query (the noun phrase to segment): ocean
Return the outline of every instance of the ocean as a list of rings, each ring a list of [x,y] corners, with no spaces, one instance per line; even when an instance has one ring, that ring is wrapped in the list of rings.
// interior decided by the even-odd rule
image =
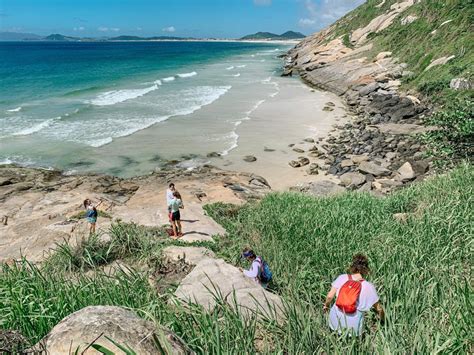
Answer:
[[[0,48],[0,163],[15,163],[27,166],[61,169],[70,172],[97,172],[125,176],[144,174],[164,165],[170,160],[180,160],[187,168],[204,163],[208,153],[215,152],[225,156],[238,146],[238,127],[251,117],[252,112],[266,100],[278,94],[277,78],[282,65],[279,55],[291,47],[287,45],[272,43],[206,42],[2,42]]]

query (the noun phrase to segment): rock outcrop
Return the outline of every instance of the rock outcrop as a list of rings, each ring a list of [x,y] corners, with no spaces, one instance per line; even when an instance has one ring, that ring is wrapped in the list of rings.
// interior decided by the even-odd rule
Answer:
[[[282,302],[279,296],[263,289],[259,284],[243,275],[238,268],[226,263],[221,259],[203,258],[195,267],[181,282],[175,293],[176,301],[191,302],[199,305],[203,307],[207,310],[212,311],[216,305],[219,298],[230,305],[238,308],[241,313],[245,315],[258,314],[270,317],[282,318],[283,312],[283,307]]]
[[[152,323],[140,318],[132,312],[119,307],[111,306],[89,306],[71,314],[58,323],[34,348],[35,351],[58,355],[65,355],[77,352],[83,354],[97,354],[96,350],[92,348],[92,344],[102,345],[114,353],[123,353],[120,349],[107,338],[111,339],[122,346],[127,346],[138,354],[156,354],[160,352],[160,348],[168,349],[170,354],[193,354],[178,337],[165,328],[156,326]],[[160,345],[155,343],[154,336],[159,340]]]
[[[224,171],[208,166],[192,171],[178,169],[156,172],[150,175],[127,179],[101,175],[65,175],[58,171],[17,167],[12,165],[1,165],[0,170],[0,236],[0,263],[26,256],[29,261],[36,262],[43,260],[45,254],[59,242],[67,240],[73,243],[88,235],[88,225],[83,215],[82,201],[88,197],[95,201],[104,200],[99,209],[98,227],[100,234],[104,234],[114,220],[154,227],[169,223],[165,195],[165,191],[169,182],[174,181],[184,198],[185,208],[182,213],[184,230],[184,241],[212,240],[212,235],[223,234],[224,230],[205,214],[202,205],[211,201],[219,201],[239,204],[248,199],[261,198],[272,189],[264,178],[253,174]]]

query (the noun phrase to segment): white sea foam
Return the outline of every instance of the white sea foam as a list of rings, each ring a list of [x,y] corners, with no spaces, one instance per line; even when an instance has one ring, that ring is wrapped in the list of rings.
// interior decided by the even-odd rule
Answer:
[[[177,116],[189,115],[198,110],[203,106],[211,104],[231,89],[231,86],[220,86],[216,87],[210,86],[202,86],[200,87],[190,88],[186,89],[179,93],[180,97],[188,98],[188,104],[189,106],[172,111],[167,115],[155,117],[115,117],[109,120],[96,121],[94,125],[94,131],[85,131],[83,122],[79,121],[72,123],[64,130],[55,132],[61,138],[65,138],[94,147],[100,147],[110,143],[116,138],[128,136],[133,134],[138,131],[145,129],[155,124]],[[69,136],[71,132],[77,132],[77,136],[73,137]]]
[[[244,65],[239,65],[235,67],[239,68],[245,68],[246,67],[245,63]]]
[[[261,100],[257,102],[252,108],[252,109],[247,112],[247,117],[255,111],[259,106],[265,102],[265,100]]]
[[[23,109],[22,108],[21,106],[18,107],[13,109],[5,110],[8,112],[13,112],[11,113],[15,112],[18,112]]]
[[[228,135],[224,137],[231,140],[231,142],[230,147],[219,153],[223,156],[224,156],[228,155],[231,151],[238,147],[238,141],[240,137],[239,136],[235,131],[233,131]]]
[[[158,89],[158,85],[154,85],[143,89],[128,89],[111,91],[100,94],[95,98],[86,102],[98,106],[105,106],[112,105],[140,97]]]
[[[159,80],[155,80],[154,83],[155,84],[159,86],[162,85],[162,81],[158,79]]]
[[[108,144],[112,142],[113,140],[113,138],[111,137],[105,137],[107,138],[100,139],[93,141],[94,140],[86,142],[89,146],[96,147],[100,147]]]
[[[265,59],[261,59],[260,62],[265,62],[266,60]]]
[[[236,77],[240,77],[241,74],[239,73],[236,74],[231,76]]]
[[[230,70],[234,69],[234,66],[229,66],[231,67],[227,67],[226,70]]]
[[[61,116],[58,117],[49,119],[39,123],[30,127],[25,128],[19,131],[12,134],[14,136],[21,136],[30,135],[38,132],[49,126],[55,121],[61,118]]]
[[[193,76],[197,75],[197,72],[193,71],[194,72],[185,73],[177,74],[178,77],[183,78],[193,77]]]
[[[175,79],[175,77],[173,76],[169,77],[167,77],[162,79],[163,82],[167,82],[174,81]]]

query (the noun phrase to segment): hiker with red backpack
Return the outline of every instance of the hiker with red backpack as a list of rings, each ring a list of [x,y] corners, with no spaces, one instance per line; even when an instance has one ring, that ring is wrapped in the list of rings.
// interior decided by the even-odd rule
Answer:
[[[272,273],[268,265],[261,256],[257,256],[250,248],[245,248],[242,253],[242,257],[248,260],[251,264],[250,270],[244,270],[241,268],[239,268],[242,273],[246,276],[253,279],[260,284],[263,288],[267,288],[268,285],[272,278]]]
[[[336,303],[331,307],[329,315],[329,325],[332,330],[337,330],[340,334],[344,330],[352,331],[356,335],[361,335],[363,328],[363,324],[364,314],[374,308],[382,322],[384,319],[384,311],[379,301],[379,297],[373,284],[363,279],[369,274],[368,260],[366,256],[362,254],[355,254],[353,258],[348,274],[342,274],[332,283],[332,287],[327,296],[323,309],[324,311],[328,311],[334,297],[336,296]]]

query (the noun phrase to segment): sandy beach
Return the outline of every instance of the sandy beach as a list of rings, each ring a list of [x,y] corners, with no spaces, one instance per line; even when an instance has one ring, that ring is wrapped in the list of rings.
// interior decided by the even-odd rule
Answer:
[[[304,138],[311,138],[315,140],[326,137],[335,124],[344,123],[346,111],[343,103],[337,95],[312,89],[297,79],[279,78],[274,81],[278,84],[279,90],[278,94],[262,103],[258,108],[249,115],[249,120],[243,121],[236,131],[239,136],[238,147],[230,152],[227,156],[210,160],[212,164],[224,169],[250,172],[263,176],[267,179],[274,190],[285,190],[298,183],[330,178],[324,175],[311,175],[307,173],[308,166],[297,168],[293,168],[287,163],[301,156],[307,156],[307,151],[315,143],[304,142]],[[336,104],[333,111],[322,111],[328,101]],[[257,158],[256,162],[246,162],[242,159],[247,155],[251,155]],[[296,153],[293,148],[305,149],[305,153]],[[310,157],[311,162],[317,162],[317,159]],[[294,144],[292,148],[288,146]]]

